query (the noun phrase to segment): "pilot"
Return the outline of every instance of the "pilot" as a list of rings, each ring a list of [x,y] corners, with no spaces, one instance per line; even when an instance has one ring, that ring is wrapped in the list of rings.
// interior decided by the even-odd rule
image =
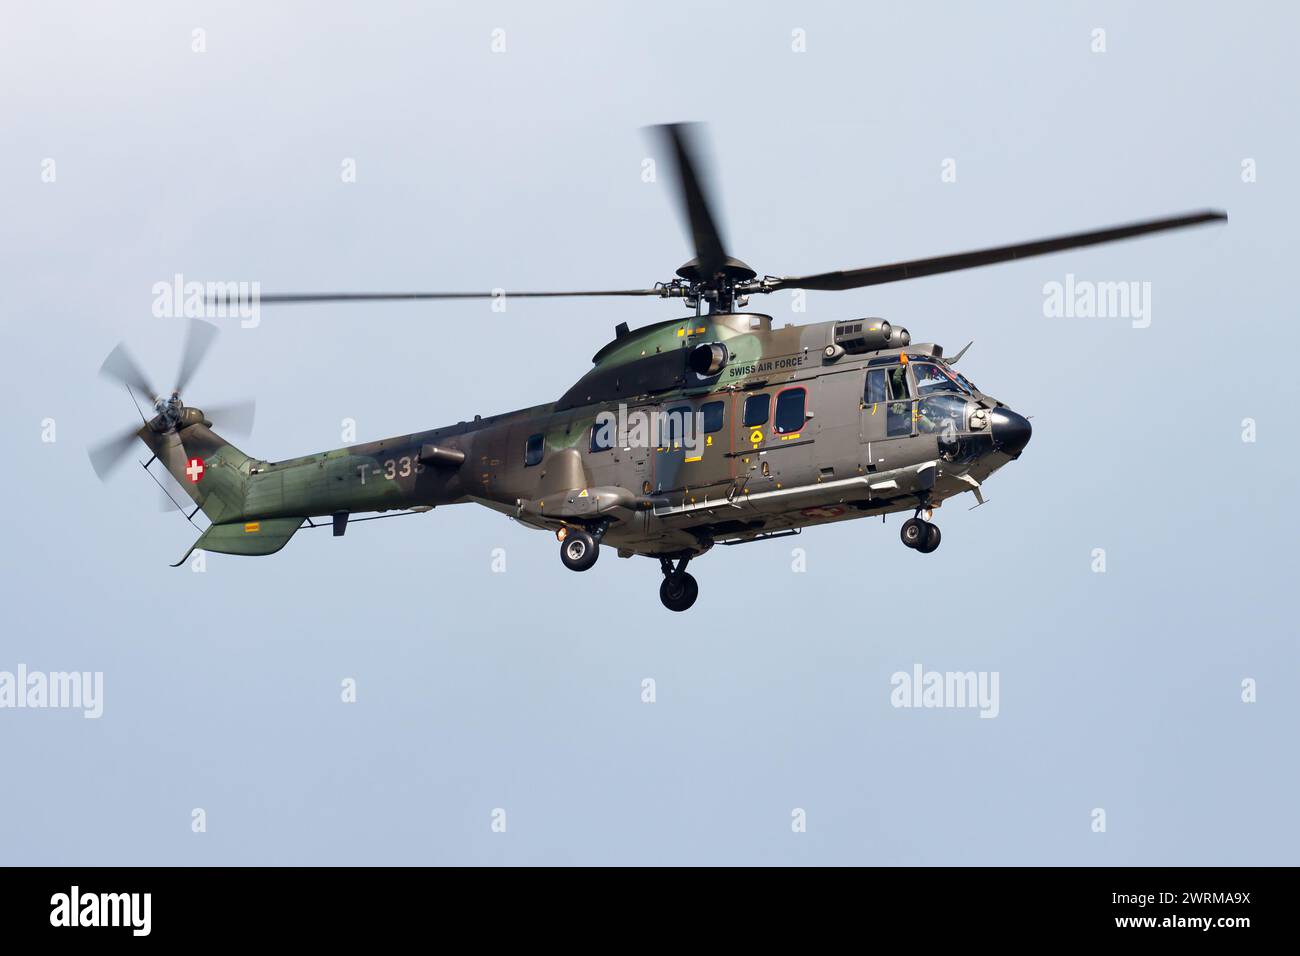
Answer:
[[[947,376],[938,368],[932,365],[919,366],[916,373],[919,393],[924,396],[932,392],[952,389],[951,383]]]
[[[887,433],[891,436],[910,433],[912,426],[912,404],[909,399],[909,390],[905,366],[900,365],[889,369],[889,396],[891,400],[888,406],[887,425]]]
[[[917,426],[920,433],[931,433],[939,430],[939,423],[932,419],[928,414],[931,410],[927,401],[922,401],[917,403]]]
[[[908,386],[905,366],[899,365],[890,369],[890,397],[897,399],[906,399],[908,396]]]

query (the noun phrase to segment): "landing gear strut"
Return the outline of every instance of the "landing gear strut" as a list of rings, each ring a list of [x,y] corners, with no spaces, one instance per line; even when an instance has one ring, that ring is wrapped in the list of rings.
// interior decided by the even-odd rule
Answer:
[[[682,557],[675,567],[671,558],[660,557],[661,567],[664,578],[660,588],[660,600],[671,611],[680,612],[689,609],[695,602],[698,596],[698,584],[693,576],[684,571],[690,557]]]
[[[941,531],[938,526],[920,517],[923,510],[930,510],[924,506],[917,509],[916,516],[904,522],[900,530],[900,538],[905,546],[926,554],[930,553],[937,549],[942,539]]]

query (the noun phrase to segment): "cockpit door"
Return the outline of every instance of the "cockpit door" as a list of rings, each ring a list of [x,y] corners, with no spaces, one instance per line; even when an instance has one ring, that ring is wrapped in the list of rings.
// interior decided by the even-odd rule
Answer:
[[[892,468],[900,450],[915,433],[915,401],[910,377],[903,363],[869,367],[866,373],[861,405],[861,440],[869,444],[867,460],[870,471],[883,471]]]

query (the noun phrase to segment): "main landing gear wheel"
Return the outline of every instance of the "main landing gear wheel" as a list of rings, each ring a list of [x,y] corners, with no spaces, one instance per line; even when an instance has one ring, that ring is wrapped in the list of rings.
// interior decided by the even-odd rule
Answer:
[[[665,576],[660,588],[660,598],[665,607],[672,611],[679,612],[689,609],[695,602],[698,596],[698,585],[695,578],[690,574],[684,571],[675,571]]]
[[[560,555],[563,565],[573,571],[584,571],[590,569],[597,561],[599,554],[599,544],[589,532],[580,528],[569,528],[560,546]]]
[[[937,525],[930,523],[926,523],[927,532],[924,541],[915,548],[920,552],[927,554],[932,552],[938,548],[942,538],[940,529]]]
[[[926,554],[931,553],[939,547],[942,537],[939,527],[918,517],[906,520],[900,530],[900,537],[905,546]]]
[[[927,540],[927,523],[919,518],[912,518],[904,522],[900,530],[900,537],[904,545],[909,548],[916,549]]]

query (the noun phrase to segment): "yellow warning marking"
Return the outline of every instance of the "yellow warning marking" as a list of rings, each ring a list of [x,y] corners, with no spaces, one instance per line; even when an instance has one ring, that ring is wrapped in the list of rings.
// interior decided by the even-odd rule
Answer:
[[[874,416],[877,411],[878,403],[873,403],[870,414]]]
[[[583,498],[589,497],[588,490],[584,488],[580,493],[578,497]]]
[[[685,334],[685,328],[679,328],[676,333],[678,337],[683,337]]]
[[[697,462],[702,460],[702,456],[696,456],[694,457],[690,457],[684,459],[686,463]]]
[[[702,326],[695,329],[693,334],[703,334],[707,329]]]
[[[763,440],[763,434],[761,429],[755,428],[750,435],[750,439],[751,443],[758,444]]]
[[[800,433],[795,433],[781,436],[781,441],[788,441],[800,438]]]
[[[244,526],[244,533],[255,533],[260,531],[260,522],[247,522]]]

